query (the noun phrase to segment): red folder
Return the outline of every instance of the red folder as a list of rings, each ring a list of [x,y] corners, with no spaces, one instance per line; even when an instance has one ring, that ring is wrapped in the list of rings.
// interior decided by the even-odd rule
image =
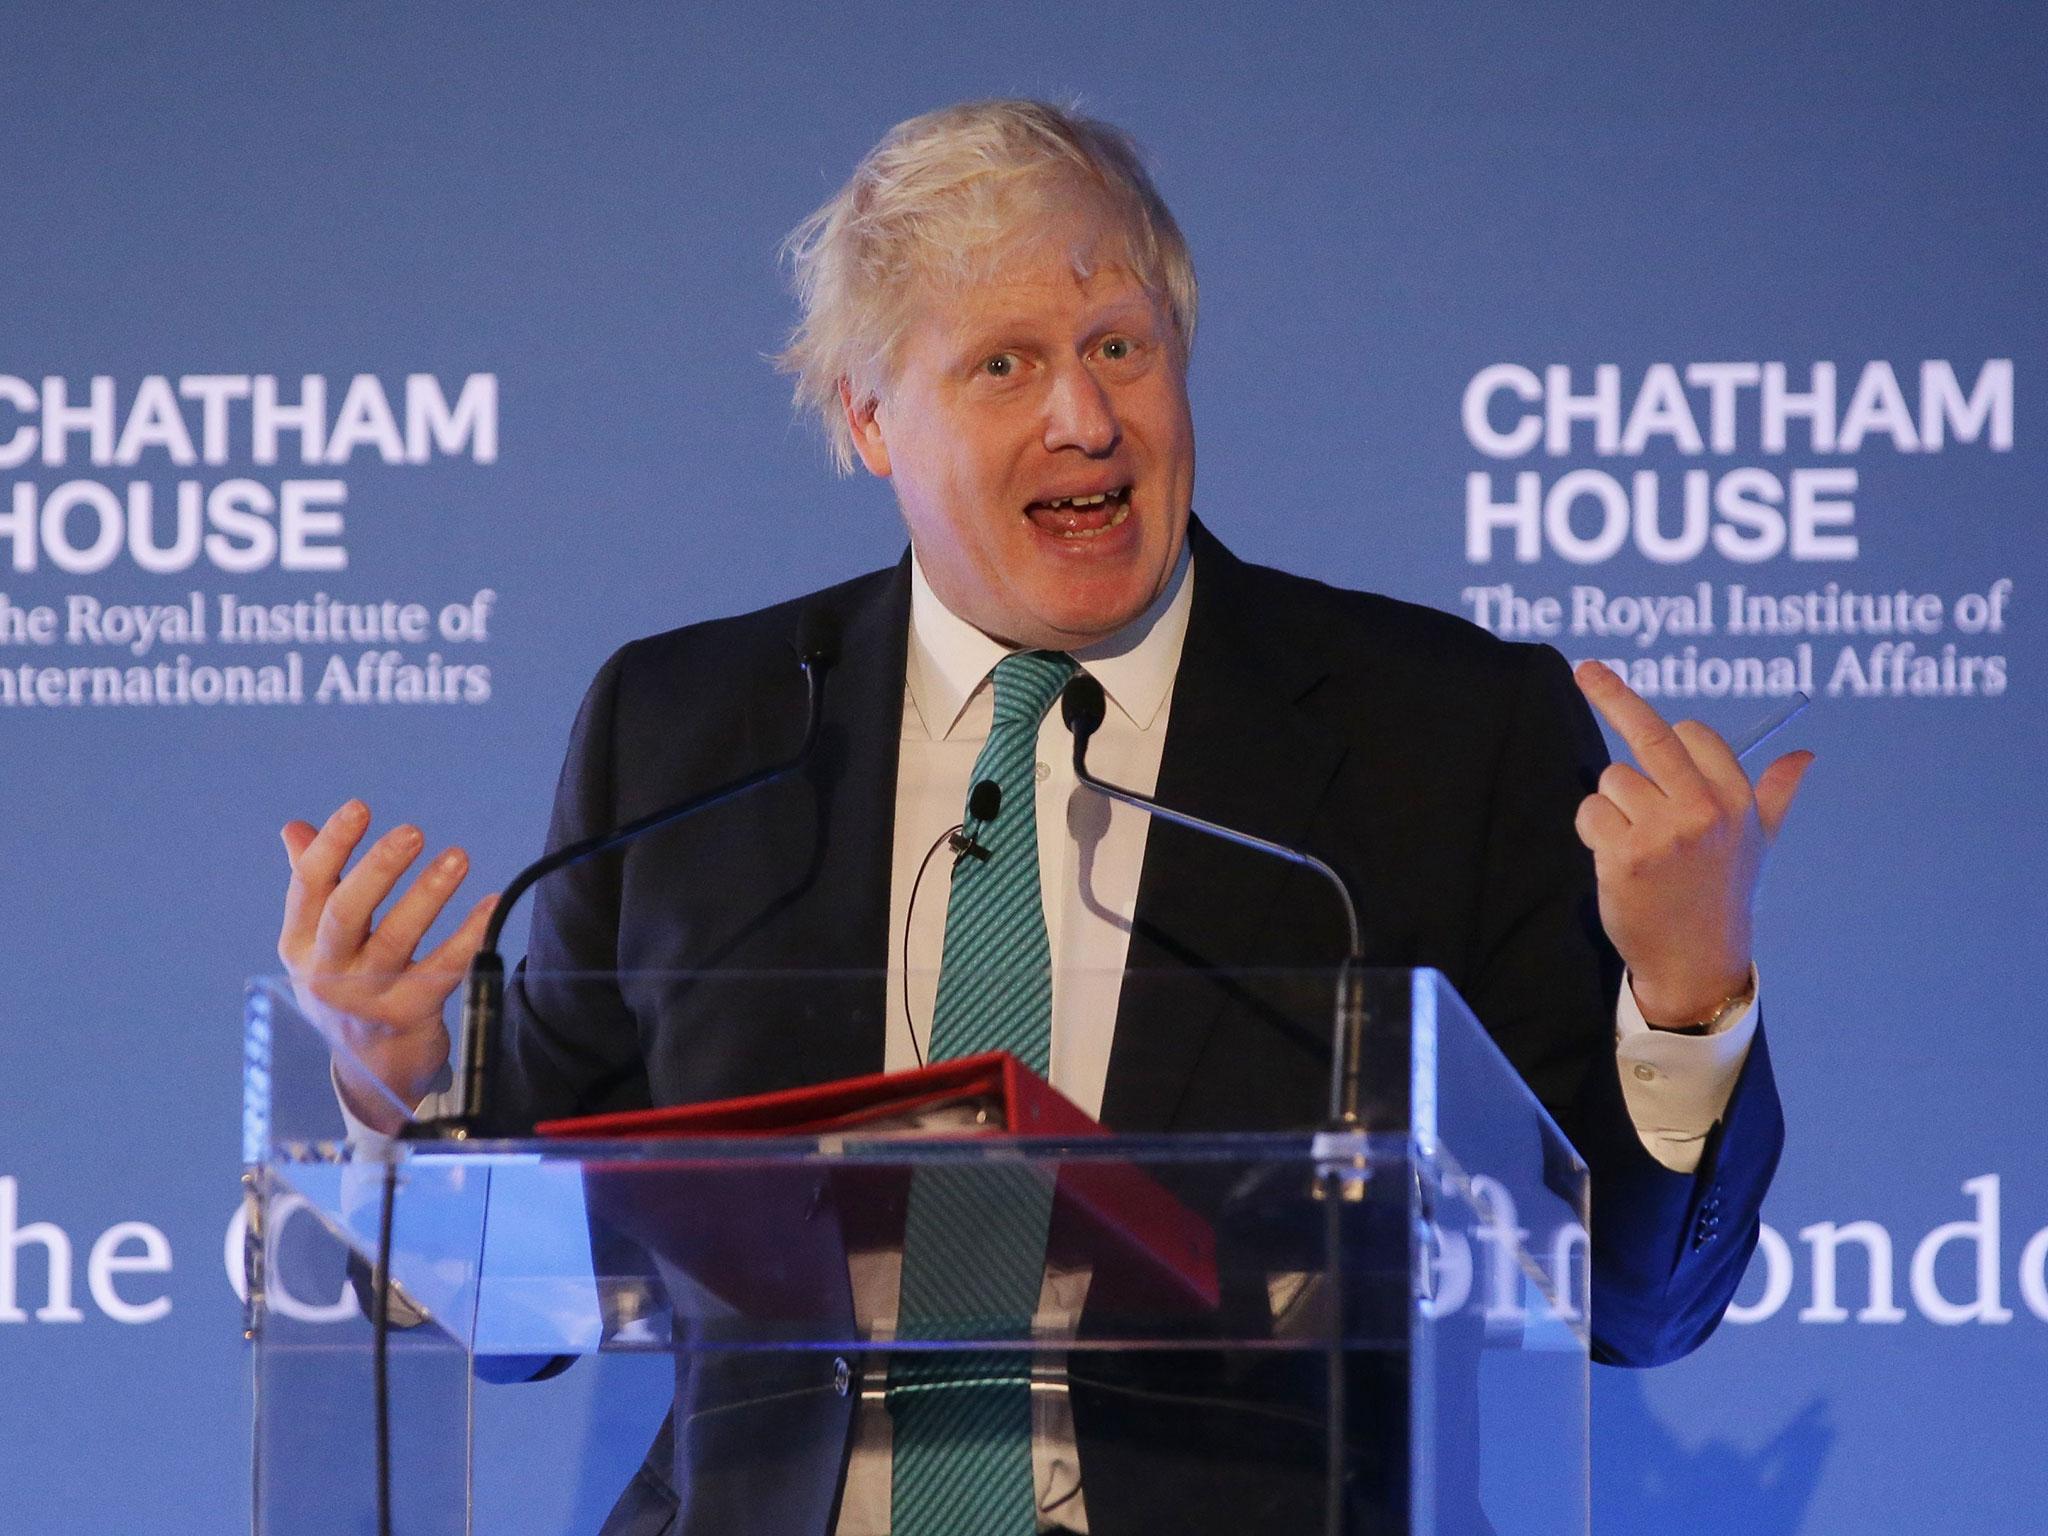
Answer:
[[[938,1063],[912,1071],[864,1076],[804,1088],[684,1106],[548,1121],[536,1127],[540,1136],[576,1140],[733,1139],[838,1135],[943,1139],[1003,1135],[1085,1140],[1106,1137],[1106,1130],[1009,1053],[994,1052]],[[1220,1302],[1214,1236],[1211,1227],[1130,1162],[1082,1157],[1060,1163],[1049,1246],[1055,1260],[1092,1267],[1091,1306],[1212,1310]],[[960,1105],[984,1109],[987,1123],[973,1130],[922,1131],[905,1128],[919,1114]],[[902,1199],[886,1199],[872,1186],[878,1170],[849,1161],[845,1174],[865,1187],[865,1195],[839,1203],[847,1210],[901,1212]],[[870,1231],[850,1236],[881,1245],[900,1242],[900,1232]],[[886,1171],[897,1183],[907,1183],[908,1168],[898,1163]]]

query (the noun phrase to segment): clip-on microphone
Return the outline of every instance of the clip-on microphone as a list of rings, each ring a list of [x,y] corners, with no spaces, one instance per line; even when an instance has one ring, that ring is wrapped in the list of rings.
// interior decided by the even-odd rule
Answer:
[[[945,840],[955,855],[955,862],[964,855],[985,862],[991,857],[990,850],[978,842],[976,828],[987,827],[999,813],[1002,798],[1000,786],[992,779],[982,779],[973,786],[968,797],[966,821],[946,834]]]

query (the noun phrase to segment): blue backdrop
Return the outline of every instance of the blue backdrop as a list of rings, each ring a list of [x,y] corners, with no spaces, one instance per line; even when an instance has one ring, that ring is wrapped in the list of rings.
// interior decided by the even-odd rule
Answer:
[[[0,881],[0,1528],[40,1533],[236,1530],[246,1509],[246,1361],[221,1245],[238,1196],[238,982],[271,958],[284,866],[275,828],[355,794],[508,872],[536,849],[567,721],[594,666],[623,638],[777,599],[894,559],[903,539],[885,486],[835,480],[765,361],[791,320],[774,247],[891,122],[968,95],[1072,95],[1143,140],[1197,255],[1205,310],[1193,377],[1203,517],[1246,556],[1428,602],[1652,674],[1676,710],[1737,730],[1810,672],[1817,703],[1795,737],[1820,755],[1766,880],[1760,948],[1792,1138],[1736,1321],[1685,1364],[1595,1379],[1598,1528],[1739,1533],[2039,1529],[2048,1499],[2048,1182],[2038,1125],[2048,1066],[2029,955],[2043,926],[2041,516],[2048,475],[2031,393],[2042,370],[2048,24],[2033,6],[1540,5],[985,6],[871,7],[16,7],[0,44],[0,759],[10,823]],[[313,607],[317,598],[394,607],[398,638],[331,640],[307,627],[223,636],[221,603]],[[1731,630],[1732,584],[1771,603]]]

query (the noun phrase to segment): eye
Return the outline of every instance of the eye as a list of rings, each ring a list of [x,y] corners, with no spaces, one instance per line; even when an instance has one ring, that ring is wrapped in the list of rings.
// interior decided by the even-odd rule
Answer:
[[[986,376],[1002,379],[1012,377],[1016,371],[1017,360],[1013,354],[1004,353],[994,355],[984,360],[980,369]]]
[[[1101,349],[1104,357],[1111,361],[1125,361],[1134,353],[1134,343],[1128,338],[1118,336],[1109,338],[1103,343]]]

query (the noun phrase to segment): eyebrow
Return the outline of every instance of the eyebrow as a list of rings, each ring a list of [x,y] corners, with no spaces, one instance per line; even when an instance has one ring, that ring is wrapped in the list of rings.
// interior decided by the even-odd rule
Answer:
[[[1002,343],[1004,339],[1029,334],[1039,321],[1020,313],[1009,314],[999,313],[962,331],[958,352],[963,356],[981,353]],[[1142,319],[1149,325],[1153,306],[1147,297],[1129,296],[1109,302],[1092,316],[1087,331],[1096,332],[1130,326],[1133,319]]]

